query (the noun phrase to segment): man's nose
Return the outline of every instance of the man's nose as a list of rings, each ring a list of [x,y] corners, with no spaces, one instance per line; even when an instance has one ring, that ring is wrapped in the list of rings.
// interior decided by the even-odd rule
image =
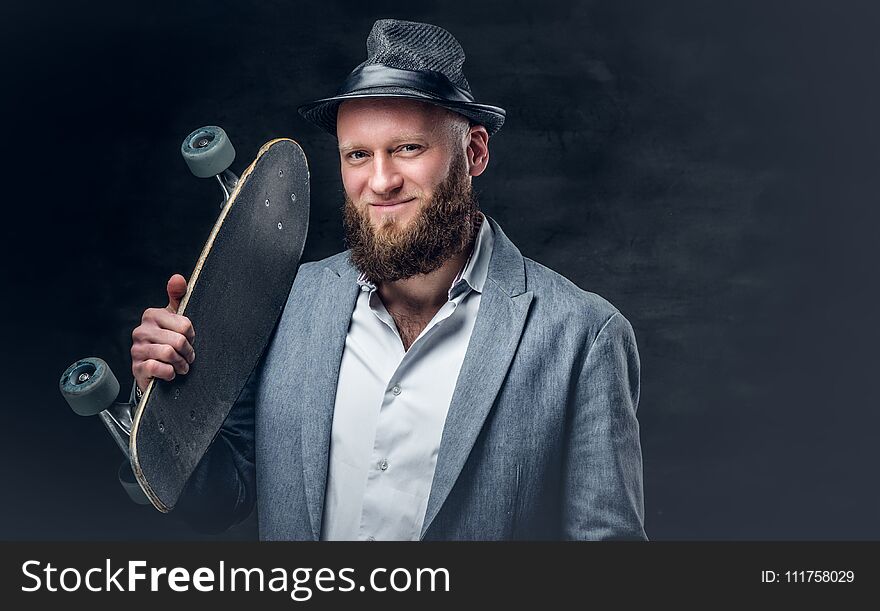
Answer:
[[[369,183],[370,188],[374,193],[381,194],[388,194],[402,187],[403,183],[403,177],[397,169],[391,159],[378,156],[373,159],[372,172]]]

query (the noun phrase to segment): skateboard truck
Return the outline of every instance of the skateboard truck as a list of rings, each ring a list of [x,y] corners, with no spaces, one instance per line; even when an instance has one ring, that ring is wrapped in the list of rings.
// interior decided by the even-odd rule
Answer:
[[[105,361],[95,356],[74,362],[61,376],[60,385],[61,393],[75,413],[82,416],[98,416],[128,461],[122,463],[119,471],[120,481],[133,502],[143,505],[151,503],[135,481],[133,487],[125,480],[130,479],[125,471],[130,471],[130,461],[129,438],[132,424],[131,403],[115,402],[121,386]]]
[[[82,416],[98,416],[127,460],[121,464],[117,477],[133,502],[143,505],[152,504],[138,483],[131,469],[130,438],[133,420],[134,394],[128,403],[116,402],[121,386],[105,361],[95,356],[74,362],[62,375],[60,382],[61,393],[75,413]],[[191,172],[198,178],[216,178],[223,193],[221,208],[225,206],[240,179],[229,168],[235,157],[235,151],[224,130],[216,126],[205,126],[194,131],[185,138],[181,146],[181,153]]]
[[[240,179],[228,169],[235,158],[235,151],[224,130],[216,126],[205,126],[194,131],[185,138],[181,146],[181,153],[190,170],[197,178],[216,178],[224,195],[220,205],[221,209],[225,205],[235,187]]]

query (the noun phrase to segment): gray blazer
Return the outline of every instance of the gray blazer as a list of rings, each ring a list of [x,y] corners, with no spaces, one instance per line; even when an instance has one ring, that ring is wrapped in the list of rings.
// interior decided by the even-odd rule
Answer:
[[[641,451],[636,413],[639,396],[639,358],[632,326],[605,298],[582,290],[562,276],[523,256],[493,219],[488,218],[496,238],[479,312],[447,415],[421,539],[645,539]],[[341,357],[358,290],[357,272],[344,252],[300,268],[271,344],[216,440],[190,482],[176,510],[202,531],[219,531],[246,517],[256,502],[261,540],[316,540],[320,537],[328,469],[332,416]]]

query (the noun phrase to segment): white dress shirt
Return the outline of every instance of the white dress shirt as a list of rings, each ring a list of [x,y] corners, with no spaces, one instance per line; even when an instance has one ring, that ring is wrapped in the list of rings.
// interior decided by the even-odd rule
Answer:
[[[419,540],[424,519],[446,416],[477,315],[494,241],[491,227],[484,217],[470,256],[448,291],[448,299],[406,351],[394,321],[384,306],[375,286],[362,274],[358,280],[361,289],[351,319],[342,356],[332,426],[327,489],[322,534],[324,540]]]

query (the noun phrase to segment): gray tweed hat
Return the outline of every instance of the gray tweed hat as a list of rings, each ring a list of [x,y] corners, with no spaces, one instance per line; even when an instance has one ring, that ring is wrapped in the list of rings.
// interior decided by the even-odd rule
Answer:
[[[462,70],[466,55],[457,40],[445,29],[429,24],[389,19],[382,19],[375,22],[366,42],[367,59],[353,70],[334,96],[317,100],[301,106],[297,109],[303,117],[335,136],[337,110],[340,103],[350,99],[378,97],[392,97],[419,100],[446,108],[465,116],[486,128],[490,136],[500,130],[505,118],[505,109],[476,102]]]

